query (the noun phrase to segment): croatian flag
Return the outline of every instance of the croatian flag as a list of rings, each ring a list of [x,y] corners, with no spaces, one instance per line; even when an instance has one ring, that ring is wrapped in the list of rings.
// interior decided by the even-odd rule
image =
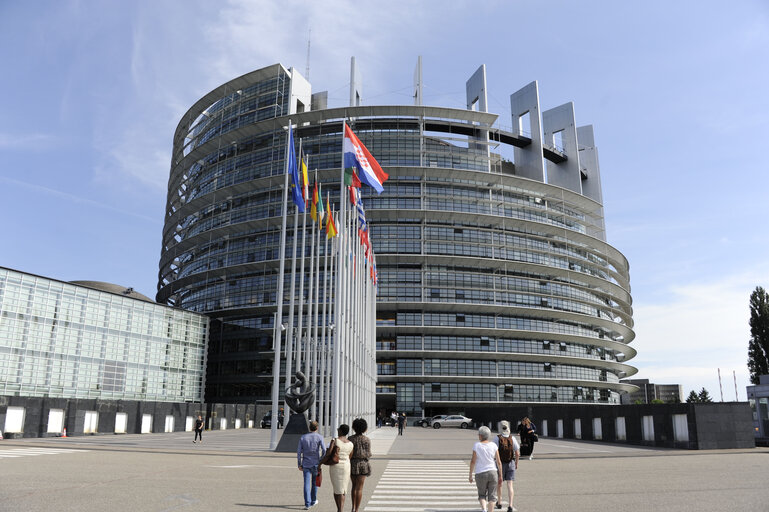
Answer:
[[[379,195],[383,190],[383,183],[389,178],[388,174],[384,172],[378,163],[349,127],[345,123],[345,128],[343,152],[343,162],[344,168],[354,168],[361,182],[366,184],[375,189]]]

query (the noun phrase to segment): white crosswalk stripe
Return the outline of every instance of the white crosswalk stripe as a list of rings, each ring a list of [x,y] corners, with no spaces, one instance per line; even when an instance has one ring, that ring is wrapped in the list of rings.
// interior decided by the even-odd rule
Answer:
[[[56,449],[58,448],[15,448],[11,449],[0,450],[0,458],[14,458],[47,455],[55,455],[69,453],[75,453],[86,452],[89,450]]]
[[[364,508],[364,512],[478,512],[480,509],[475,485],[468,482],[468,463],[464,461],[393,460],[389,462],[370,499]]]

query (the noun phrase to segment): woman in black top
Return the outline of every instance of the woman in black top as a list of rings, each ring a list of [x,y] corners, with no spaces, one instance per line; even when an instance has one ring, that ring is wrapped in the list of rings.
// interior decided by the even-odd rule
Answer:
[[[529,452],[529,460],[533,460],[533,454],[534,438],[536,430],[534,424],[530,421],[528,417],[524,417],[517,428],[517,433],[519,434],[521,442],[521,450],[522,456],[525,452]]]
[[[353,455],[350,461],[351,466],[352,496],[352,512],[359,512],[361,503],[363,487],[366,477],[371,474],[371,470],[369,462],[371,455],[370,441],[368,437],[364,435],[367,430],[367,422],[361,418],[357,418],[352,423],[352,427],[355,433],[347,439],[354,444]]]

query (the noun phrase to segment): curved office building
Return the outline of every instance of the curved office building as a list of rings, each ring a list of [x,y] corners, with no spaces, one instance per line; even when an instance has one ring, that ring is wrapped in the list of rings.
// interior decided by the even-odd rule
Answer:
[[[345,118],[390,176],[380,196],[363,191],[379,275],[377,322],[377,408],[416,415],[461,412],[467,407],[578,403],[617,404],[620,393],[636,388],[618,381],[637,372],[625,362],[635,356],[628,260],[606,241],[598,160],[591,126],[576,127],[572,103],[541,112],[536,81],[510,95],[512,119],[487,112],[485,66],[467,81],[467,110],[422,105],[421,64],[417,68],[413,106],[360,106],[360,78],[352,62],[350,107],[326,108],[326,93],[312,94],[310,84],[295,71],[276,64],[229,81],[200,99],[184,116],[175,132],[157,300],[212,316],[206,400],[269,403],[272,376],[272,323],[275,310],[286,131],[289,118],[297,127],[295,135],[327,190],[338,195],[342,145],[342,122]]]

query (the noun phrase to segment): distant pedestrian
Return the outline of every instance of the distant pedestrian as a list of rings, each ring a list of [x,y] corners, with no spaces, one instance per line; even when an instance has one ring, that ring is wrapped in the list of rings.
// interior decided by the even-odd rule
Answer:
[[[503,420],[500,424],[500,434],[493,440],[498,447],[500,460],[502,467],[503,480],[506,485],[508,493],[508,505],[507,512],[516,512],[517,509],[513,506],[514,493],[513,482],[514,481],[520,455],[520,447],[518,441],[511,433],[509,421]],[[497,510],[502,508],[501,501],[503,491],[501,487],[498,492],[499,496],[496,506]]]
[[[489,427],[483,426],[478,431],[479,441],[475,443],[469,469],[469,482],[473,483],[474,477],[478,493],[478,497],[481,508],[484,512],[493,512],[497,499],[497,489],[501,488],[503,475],[501,462],[497,445],[490,441],[491,433]]]
[[[194,429],[195,435],[193,442],[194,444],[199,439],[202,445],[202,433],[204,426],[204,422],[201,416],[202,415],[198,415],[194,425]]]
[[[528,417],[524,417],[521,421],[517,428],[517,433],[519,434],[521,443],[521,455],[528,456],[529,460],[533,460],[533,450],[534,444],[538,439],[535,426]]]
[[[383,414],[380,412],[377,416],[377,428],[381,428],[383,423]]]
[[[322,436],[317,432],[318,428],[318,421],[311,421],[309,425],[310,432],[301,436],[298,444],[297,453],[298,469],[303,472],[303,485],[305,509],[307,509],[318,504],[317,495],[316,479],[318,472],[320,459],[324,452],[324,441]]]
[[[392,427],[395,427],[397,424],[398,416],[399,416],[397,412],[395,411],[391,412]]]
[[[367,430],[367,422],[361,418],[357,418],[352,423],[352,427],[355,434],[349,438],[353,445],[353,450],[350,461],[351,465],[352,497],[352,512],[359,512],[362,499],[362,493],[364,484],[366,477],[371,475],[371,470],[369,462],[371,455],[370,439],[364,435]]]
[[[403,435],[403,431],[405,427],[406,421],[406,414],[405,412],[400,415],[397,418],[398,431],[398,435]]]
[[[350,483],[350,472],[351,468],[350,459],[353,453],[353,443],[346,439],[350,429],[347,424],[341,424],[337,430],[337,438],[331,441],[338,445],[339,463],[329,466],[329,473],[332,484],[335,503],[337,508],[337,512],[343,512],[345,498],[348,487]]]

